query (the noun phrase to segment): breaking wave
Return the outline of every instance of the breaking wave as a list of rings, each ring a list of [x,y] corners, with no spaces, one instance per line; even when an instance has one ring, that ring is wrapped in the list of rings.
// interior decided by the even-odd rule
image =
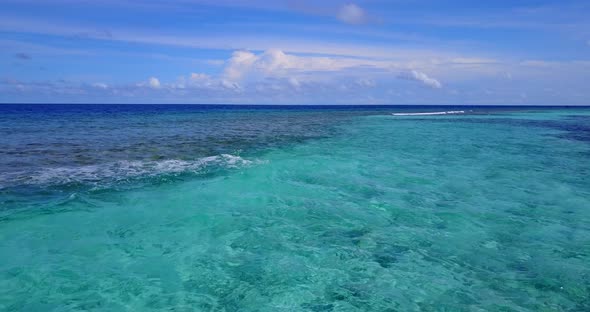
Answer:
[[[463,114],[466,112],[461,110],[462,111],[451,111],[431,112],[426,112],[406,113],[394,113],[391,115],[396,116],[414,116],[433,115],[439,115],[458,114]]]
[[[124,160],[110,163],[84,166],[78,167],[69,167],[47,168],[34,172],[22,172],[14,173],[0,180],[0,189],[8,186],[23,185],[62,185],[74,183],[95,184],[102,182],[119,182],[136,178],[162,176],[163,175],[178,175],[186,173],[199,173],[213,168],[228,169],[237,168],[251,165],[260,162],[245,159],[238,156],[227,154],[206,157],[191,161],[181,160],[139,161],[130,161]]]

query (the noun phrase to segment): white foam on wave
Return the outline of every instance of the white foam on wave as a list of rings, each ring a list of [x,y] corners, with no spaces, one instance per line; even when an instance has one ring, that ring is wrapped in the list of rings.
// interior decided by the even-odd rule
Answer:
[[[407,113],[392,113],[393,116],[413,116],[432,115],[439,115],[458,114],[463,114],[466,112],[464,111],[443,111],[439,112],[427,112]]]
[[[200,172],[209,167],[236,168],[247,166],[260,162],[245,159],[238,156],[227,154],[212,156],[201,158],[193,161],[179,160],[143,161],[126,161],[126,160],[103,164],[73,167],[46,168],[33,173],[26,173],[22,172],[12,177],[8,183],[0,183],[0,188],[5,184],[53,185],[60,185],[72,183],[89,183],[91,184],[106,181],[113,182],[118,182],[141,177],[150,177],[162,175],[174,175],[191,172],[196,173]]]

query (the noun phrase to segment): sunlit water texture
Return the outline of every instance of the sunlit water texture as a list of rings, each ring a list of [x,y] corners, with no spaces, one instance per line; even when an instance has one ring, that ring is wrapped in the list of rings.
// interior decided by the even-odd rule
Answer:
[[[590,108],[442,108],[449,111],[465,110],[465,114],[395,116],[391,113],[438,112],[441,108],[285,108],[186,106],[0,106],[0,311],[590,311]]]

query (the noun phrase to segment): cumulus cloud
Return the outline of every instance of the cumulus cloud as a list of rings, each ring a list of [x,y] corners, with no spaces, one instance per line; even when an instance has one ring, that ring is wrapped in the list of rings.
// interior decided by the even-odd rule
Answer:
[[[216,82],[213,78],[206,74],[200,73],[191,73],[187,80],[184,76],[179,77],[176,83],[170,84],[169,87],[176,89],[182,89],[194,87],[207,87],[211,86]]]
[[[32,58],[33,57],[29,54],[20,52],[21,53],[17,53],[13,56],[16,58],[22,60],[31,60]]]
[[[104,83],[94,83],[93,82],[92,87],[100,89],[108,89],[108,85]]]
[[[345,23],[350,24],[357,25],[365,23],[367,20],[367,15],[364,9],[352,3],[349,3],[342,6],[339,10],[337,14],[337,18],[341,21]]]
[[[398,79],[412,80],[435,89],[443,87],[440,82],[417,70],[402,70],[409,68],[428,68],[420,65],[411,66],[390,61],[334,56],[314,56],[290,54],[278,49],[270,49],[259,53],[242,50],[235,51],[228,60],[224,62],[225,66],[221,71],[214,73],[205,73],[195,72],[179,77],[174,81],[161,81],[154,76],[137,83],[108,85],[101,82],[77,85],[65,82],[49,86],[27,85],[40,93],[60,92],[64,94],[83,94],[117,98],[127,98],[142,97],[148,99],[164,98],[181,99],[201,99],[198,101],[225,102],[246,102],[250,99],[287,103],[308,101],[314,103],[320,102],[341,103],[354,103],[358,100],[362,102],[367,95],[377,96],[383,92],[382,85],[403,85]],[[6,90],[19,90],[13,86],[6,86]],[[421,84],[417,84],[412,88],[419,88]]]
[[[386,68],[391,65],[376,61],[359,59],[336,57],[296,56],[298,55],[288,54],[278,49],[270,49],[258,55],[248,51],[236,51],[228,61],[224,71],[224,78],[231,81],[252,80],[263,79],[269,77],[273,78],[282,77],[293,77],[299,79],[304,75],[313,73],[317,77],[319,72],[332,72],[361,67],[368,68]]]
[[[404,79],[418,81],[429,87],[437,89],[442,88],[442,84],[437,80],[428,76],[424,73],[414,70],[412,70],[407,72],[403,72],[398,75],[399,78]]]
[[[135,85],[136,87],[143,88],[160,89],[162,85],[157,77],[150,77],[147,81],[143,81],[136,84]]]
[[[161,87],[161,85],[159,79],[155,78],[156,77],[151,77],[149,80],[149,86],[152,88],[157,89]]]
[[[208,75],[207,74],[199,73],[191,73],[190,78],[189,84],[193,86],[204,87],[212,86],[214,83],[214,79]]]
[[[244,75],[258,59],[256,55],[248,51],[235,51],[232,55],[225,70],[225,75],[228,79],[232,80],[236,80],[241,79]]]
[[[221,82],[221,86],[227,89],[235,91],[239,91],[242,89],[240,85],[238,83],[224,79],[222,79]]]
[[[179,89],[189,91],[204,91],[209,92],[228,91],[241,91],[241,87],[238,82],[229,80],[222,77],[215,77],[202,73],[191,73],[188,78],[188,79],[183,76],[179,77],[176,83],[164,84],[161,88],[169,90]]]

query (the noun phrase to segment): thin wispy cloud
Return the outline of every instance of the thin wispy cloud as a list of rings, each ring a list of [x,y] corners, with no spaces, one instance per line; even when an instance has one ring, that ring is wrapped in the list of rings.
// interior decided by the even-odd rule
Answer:
[[[368,1],[351,1],[173,0],[164,2],[149,0],[99,1],[50,0],[42,2],[29,0],[5,0],[0,19],[0,47],[8,57],[0,59],[3,102],[52,98],[75,101],[165,101],[253,103],[267,101],[357,103],[468,103],[524,101],[532,104],[536,101],[582,104],[589,92],[582,82],[590,80],[588,45],[590,46],[587,17],[590,7],[582,1],[541,1],[532,6],[497,3],[476,4],[421,0],[414,2]]]
[[[436,79],[430,77],[424,73],[413,70],[410,71],[401,73],[398,77],[405,79],[411,80],[418,81],[429,87],[433,88],[438,89],[442,88],[442,84]]]
[[[91,86],[96,88],[105,90],[109,88],[107,84],[103,83],[92,83]]]
[[[367,14],[364,9],[353,3],[349,3],[340,7],[337,13],[337,18],[345,23],[357,25],[363,24],[367,22],[368,18]]]
[[[175,46],[199,49],[223,49],[227,50],[246,49],[261,51],[278,48],[290,52],[374,58],[406,58],[446,56],[454,55],[459,56],[459,52],[444,50],[423,48],[399,47],[386,43],[360,44],[337,40],[323,41],[311,38],[304,38],[294,35],[289,38],[272,34],[255,35],[251,34],[236,35],[235,33],[210,35],[193,35],[182,32],[177,34],[163,33],[156,31],[136,28],[126,29],[110,29],[106,37],[102,31],[96,31],[95,27],[76,24],[69,25],[64,23],[24,19],[8,19],[0,19],[0,31],[6,31],[49,35],[80,39],[79,34],[85,34],[84,39],[130,43]]]

